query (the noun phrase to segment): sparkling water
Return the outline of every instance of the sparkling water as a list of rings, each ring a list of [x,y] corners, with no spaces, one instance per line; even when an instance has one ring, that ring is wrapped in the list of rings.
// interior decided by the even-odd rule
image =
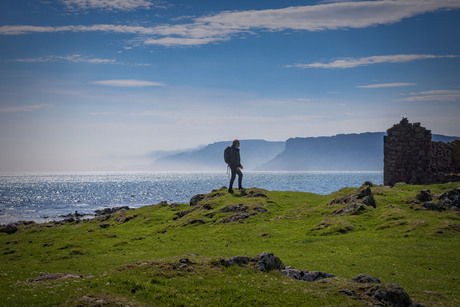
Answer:
[[[122,173],[88,173],[18,174],[0,174],[0,224],[23,220],[41,222],[62,219],[62,215],[77,212],[81,214],[93,215],[94,211],[109,207],[126,206],[134,208],[158,203],[162,201],[187,203],[192,196],[201,193],[208,193],[223,186],[228,186],[229,176],[226,172],[135,172],[124,172]],[[364,181],[370,181],[376,184],[383,184],[383,172],[244,172],[243,186],[248,188],[255,187],[271,190],[286,191],[300,191],[321,194],[328,194],[344,187],[360,187]]]

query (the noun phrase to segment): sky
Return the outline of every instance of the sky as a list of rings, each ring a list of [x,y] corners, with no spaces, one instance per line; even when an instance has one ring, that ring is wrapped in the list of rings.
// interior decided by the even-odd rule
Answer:
[[[11,172],[120,170],[147,165],[164,152],[188,149],[219,141],[238,139],[263,139],[271,141],[284,141],[292,137],[329,136],[344,133],[383,132],[406,117],[438,134],[460,137],[460,0],[305,1],[289,0],[239,1],[203,0],[1,0],[0,5],[0,172]]]

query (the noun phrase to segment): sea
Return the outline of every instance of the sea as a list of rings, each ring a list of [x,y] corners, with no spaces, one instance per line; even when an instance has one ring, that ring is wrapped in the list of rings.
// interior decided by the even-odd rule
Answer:
[[[228,185],[230,174],[223,172],[120,172],[76,173],[0,173],[0,225],[18,221],[34,221],[38,223],[62,220],[67,215],[77,212],[87,218],[94,217],[95,210],[121,206],[127,206],[134,208],[155,204],[165,201],[169,203],[188,203],[191,197],[197,194],[207,193]],[[383,184],[383,172],[257,172],[245,171],[242,184],[246,188],[256,187],[268,190],[308,192],[325,195],[346,187],[360,187],[365,180],[379,185]]]

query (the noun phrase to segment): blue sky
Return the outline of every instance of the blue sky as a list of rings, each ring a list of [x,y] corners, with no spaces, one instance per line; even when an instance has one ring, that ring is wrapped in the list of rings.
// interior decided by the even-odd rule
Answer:
[[[124,169],[133,165],[148,165],[156,151],[185,149],[222,140],[247,139],[285,140],[291,137],[325,136],[338,134],[384,131],[405,116],[412,122],[420,122],[434,133],[460,136],[460,0],[306,1],[287,0],[281,1],[95,0],[1,0],[0,9],[0,171],[88,171],[102,169]]]

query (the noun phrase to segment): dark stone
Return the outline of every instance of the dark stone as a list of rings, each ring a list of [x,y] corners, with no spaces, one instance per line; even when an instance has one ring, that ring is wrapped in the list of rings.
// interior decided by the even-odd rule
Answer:
[[[285,267],[281,261],[278,257],[275,257],[273,253],[265,252],[262,253],[254,257],[252,260],[256,262],[256,266],[259,270],[264,271],[279,270],[283,270]]]
[[[310,281],[310,282],[327,278],[331,278],[336,276],[334,275],[323,272],[313,271],[312,272],[305,270],[300,270],[294,269],[290,267],[280,271],[283,273],[283,274],[291,278],[298,279],[296,280]]]
[[[419,201],[423,202],[427,202],[432,200],[431,194],[430,190],[420,190],[416,197]]]
[[[55,273],[51,274],[43,274],[29,281],[34,282],[38,282],[49,281],[65,279],[74,278],[79,278],[83,277],[81,275],[69,274],[58,273]]]
[[[104,224],[99,224],[99,227],[103,228],[107,228],[111,225],[107,223],[102,223]]]
[[[361,214],[366,210],[366,206],[371,206],[375,208],[376,204],[372,193],[370,185],[364,185],[356,191],[346,195],[333,200],[328,205],[339,204],[344,205],[344,207],[334,211],[333,214],[342,214],[346,213],[355,214]]]
[[[204,221],[200,219],[196,219],[192,220],[185,225],[198,224],[205,224],[205,221]]]
[[[199,202],[206,198],[206,195],[204,194],[198,194],[194,196],[190,199],[190,206],[194,206],[198,205]]]
[[[189,265],[194,263],[192,262],[187,258],[183,258],[179,260],[179,262],[184,264],[188,264]]]
[[[389,284],[384,287],[378,288],[373,295],[374,298],[389,305],[401,307],[409,307],[412,303],[410,298],[406,291],[401,287],[395,284]]]
[[[122,206],[123,207],[104,208],[106,209],[99,210],[95,210],[95,216],[109,215],[122,210],[127,210],[131,209],[127,206]]]
[[[452,209],[456,210],[460,210],[460,188],[458,188],[446,192],[440,195],[436,196],[437,199],[439,199],[440,203],[445,206]]]
[[[342,289],[344,290],[339,290],[339,293],[342,293],[348,296],[354,296],[355,294],[355,292],[351,290],[347,289]]]
[[[379,279],[375,277],[373,277],[369,275],[363,274],[359,274],[359,275],[353,278],[352,280],[359,283],[381,283]]]
[[[253,209],[261,213],[265,213],[267,210],[264,208],[260,207],[256,207]]]
[[[349,205],[338,209],[331,214],[336,215],[344,214],[348,213],[354,215],[358,215],[366,211],[366,207],[362,204],[353,203]]]
[[[231,212],[243,211],[246,212],[248,208],[248,207],[242,204],[237,204],[239,205],[229,206],[225,207],[220,210],[220,211],[224,213]]]
[[[12,223],[11,223],[4,226],[0,227],[0,232],[3,232],[7,234],[14,234],[18,229],[16,225]]]
[[[174,214],[177,215],[172,219],[177,220],[175,219],[181,218],[191,212],[190,210],[183,210],[185,211],[181,211]]]
[[[241,213],[243,214],[238,214],[230,216],[230,217],[225,218],[220,222],[223,223],[228,223],[236,221],[245,219],[251,217],[249,216],[256,214],[254,213]]]
[[[431,202],[425,202],[422,206],[428,210],[432,210],[441,211],[445,210],[445,207],[440,204]]]

